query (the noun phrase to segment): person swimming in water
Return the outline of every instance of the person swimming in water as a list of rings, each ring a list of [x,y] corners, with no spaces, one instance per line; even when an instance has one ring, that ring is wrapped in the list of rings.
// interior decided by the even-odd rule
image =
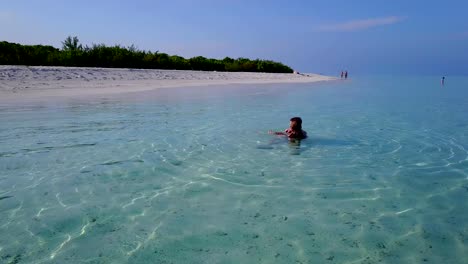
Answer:
[[[307,132],[303,130],[302,129],[302,119],[299,117],[294,117],[290,119],[290,127],[283,132],[281,132],[269,131],[270,134],[281,135],[287,136],[289,140],[301,140],[307,138]]]

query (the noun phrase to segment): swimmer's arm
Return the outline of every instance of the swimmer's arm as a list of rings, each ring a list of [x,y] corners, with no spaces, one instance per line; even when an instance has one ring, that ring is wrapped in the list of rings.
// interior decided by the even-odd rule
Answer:
[[[270,134],[279,135],[288,135],[284,132],[278,132],[270,130],[268,133]]]

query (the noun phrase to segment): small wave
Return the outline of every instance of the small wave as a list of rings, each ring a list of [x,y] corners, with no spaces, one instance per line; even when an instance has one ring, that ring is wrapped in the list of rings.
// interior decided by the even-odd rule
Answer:
[[[116,165],[130,162],[131,163],[144,163],[144,160],[138,159],[134,159],[136,160],[127,160],[113,161],[109,161],[104,163],[98,164],[101,165],[106,165],[104,166],[112,165]]]

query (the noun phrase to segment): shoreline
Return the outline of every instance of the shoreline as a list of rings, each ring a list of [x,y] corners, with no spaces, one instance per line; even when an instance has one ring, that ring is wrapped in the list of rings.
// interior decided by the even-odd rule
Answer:
[[[272,73],[192,71],[149,69],[105,68],[42,66],[17,66],[1,65],[0,70],[0,103],[9,102],[31,101],[52,98],[63,98],[110,95],[149,91],[157,89],[209,86],[217,86],[247,84],[270,84],[293,83],[310,83],[339,80],[339,78],[315,74]]]

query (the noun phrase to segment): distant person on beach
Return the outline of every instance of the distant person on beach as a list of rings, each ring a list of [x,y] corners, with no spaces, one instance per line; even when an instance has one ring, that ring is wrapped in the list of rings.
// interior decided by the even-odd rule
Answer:
[[[441,81],[441,85],[444,86],[445,81],[445,77],[442,77]]]
[[[341,71],[341,79],[344,77],[344,73],[345,72]]]
[[[306,131],[302,130],[302,119],[299,117],[294,117],[290,119],[290,127],[283,132],[275,132],[270,130],[269,132],[270,134],[281,135],[287,136],[289,140],[299,140],[307,138],[307,134]]]
[[[346,70],[344,74],[346,80],[348,77],[348,72]]]

